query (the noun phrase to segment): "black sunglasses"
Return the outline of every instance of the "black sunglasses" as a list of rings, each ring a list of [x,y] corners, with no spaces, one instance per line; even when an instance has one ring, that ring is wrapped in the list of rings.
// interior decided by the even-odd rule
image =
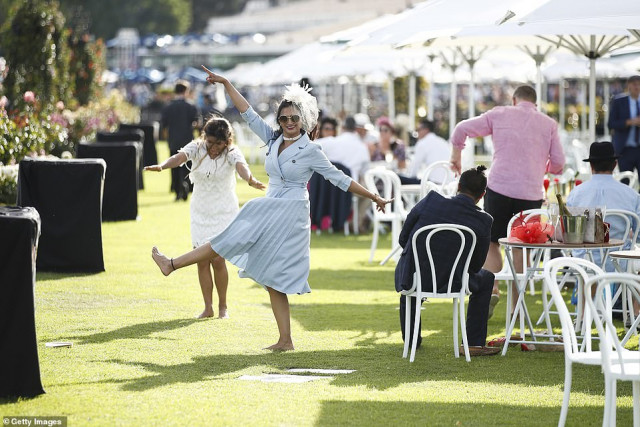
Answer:
[[[278,122],[282,124],[286,124],[290,120],[294,123],[298,123],[300,120],[300,116],[298,115],[292,115],[290,116],[282,115],[278,117]]]

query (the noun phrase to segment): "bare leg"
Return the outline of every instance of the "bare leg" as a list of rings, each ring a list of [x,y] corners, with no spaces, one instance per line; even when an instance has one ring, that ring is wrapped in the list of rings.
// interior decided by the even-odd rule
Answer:
[[[489,249],[483,268],[492,272],[495,273],[499,272],[502,268],[502,257],[499,244],[496,242],[491,242]],[[499,295],[498,281],[496,281],[492,290],[492,294]]]
[[[267,287],[270,297],[272,309],[276,320],[280,336],[278,342],[275,344],[266,348],[266,349],[274,351],[280,351],[295,350],[292,341],[290,327],[290,315],[289,304],[287,295],[271,288]]]
[[[162,254],[155,246],[152,249],[152,257],[164,275],[168,276],[174,269],[178,269],[190,265],[195,264],[200,261],[208,260],[218,255],[207,242],[199,247],[184,254],[176,258],[171,259]]]
[[[211,261],[213,268],[216,289],[219,301],[219,318],[228,318],[226,295],[227,297],[228,280],[229,278],[227,269],[225,259],[220,256],[218,256]]]
[[[204,311],[197,318],[206,318],[215,316],[212,304],[213,281],[210,267],[211,263],[211,260],[197,261],[198,271],[198,277],[204,301]]]

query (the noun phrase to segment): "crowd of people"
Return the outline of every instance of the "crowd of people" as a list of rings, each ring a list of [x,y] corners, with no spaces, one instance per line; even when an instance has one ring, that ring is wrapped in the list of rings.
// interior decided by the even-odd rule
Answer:
[[[523,210],[540,208],[545,201],[544,175],[562,173],[565,161],[556,122],[536,109],[537,95],[533,88],[525,85],[515,89],[510,106],[498,106],[478,116],[460,122],[453,131],[450,143],[435,134],[433,122],[422,118],[418,124],[416,144],[410,148],[401,138],[392,119],[380,117],[374,126],[365,114],[348,115],[341,124],[337,119],[321,115],[315,98],[308,87],[295,84],[288,86],[277,108],[275,128],[261,117],[227,78],[203,68],[208,73],[207,82],[222,86],[235,107],[252,131],[264,142],[266,153],[265,168],[270,180],[267,187],[253,177],[239,148],[232,145],[233,135],[228,120],[215,115],[205,123],[200,139],[193,142],[171,128],[179,118],[185,132],[195,124],[194,111],[183,103],[184,89],[176,85],[176,98],[166,109],[163,122],[169,129],[171,157],[159,165],[149,166],[147,170],[175,169],[191,160],[190,180],[195,184],[191,212],[193,250],[175,258],[167,257],[154,247],[151,255],[164,275],[196,263],[206,308],[199,317],[213,317],[211,266],[218,292],[220,317],[227,317],[226,294],[228,280],[225,259],[239,267],[241,277],[249,277],[267,289],[279,333],[278,342],[266,348],[276,351],[294,350],[287,295],[311,292],[308,281],[310,239],[308,181],[315,172],[343,191],[349,191],[360,197],[365,205],[373,204],[382,212],[391,199],[385,199],[361,185],[365,170],[379,163],[396,171],[405,183],[419,183],[422,171],[432,163],[445,160],[459,178],[456,196],[448,198],[432,191],[410,211],[398,240],[403,250],[396,268],[395,287],[400,292],[410,288],[415,270],[411,246],[412,236],[422,226],[443,223],[466,225],[474,231],[477,241],[469,267],[471,297],[466,325],[472,357],[496,354],[498,349],[486,346],[487,323],[501,296],[494,274],[502,270],[502,257],[498,240],[506,236],[509,220]],[[573,190],[568,198],[568,205],[599,205],[628,210],[640,216],[640,194],[611,177],[616,166],[623,170],[637,170],[640,147],[640,75],[628,79],[628,93],[614,100],[609,126],[614,133],[614,142],[594,142],[590,147],[591,180]],[[488,177],[483,166],[462,171],[461,153],[467,139],[491,135],[493,143],[493,156]],[[266,189],[266,197],[251,200],[240,209],[235,194],[235,171],[255,189]],[[456,244],[445,239],[440,244],[439,259],[445,263]],[[622,228],[612,222],[611,237],[627,240]],[[456,271],[454,285],[460,289],[462,271]],[[522,269],[521,254],[515,252],[515,265]],[[404,315],[403,295],[400,306],[402,328]],[[431,282],[430,274],[422,274],[424,282]],[[339,162],[350,174],[335,167]]]

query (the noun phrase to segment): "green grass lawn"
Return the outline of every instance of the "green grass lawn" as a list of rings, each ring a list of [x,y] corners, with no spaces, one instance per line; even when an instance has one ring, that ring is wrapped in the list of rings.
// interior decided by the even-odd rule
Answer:
[[[158,173],[145,172],[145,190],[139,193],[139,221],[103,223],[103,245],[106,271],[97,275],[38,273],[36,285],[36,318],[41,374],[46,393],[38,398],[0,401],[0,416],[67,416],[69,425],[420,425],[556,425],[559,416],[564,380],[564,358],[561,352],[524,352],[512,347],[505,356],[473,358],[470,363],[452,356],[452,302],[428,302],[423,313],[423,344],[413,364],[403,358],[392,262],[384,266],[367,263],[371,236],[311,235],[311,294],[290,297],[295,352],[274,354],[261,349],[277,341],[277,331],[266,290],[249,280],[237,278],[235,266],[230,265],[229,307],[230,319],[195,320],[203,306],[195,268],[186,268],[164,278],[150,257],[153,244],[172,257],[190,249],[189,203],[174,202],[169,190],[169,172]],[[568,425],[601,425],[603,412],[603,378],[599,368],[575,365]],[[242,376],[284,372],[290,368],[352,369],[356,372],[299,384],[273,383],[238,380]],[[618,425],[632,425],[631,384],[618,383]],[[489,324],[489,336],[504,335],[505,304],[502,300]],[[263,194],[239,180],[238,191],[241,202]],[[388,234],[382,237],[375,258],[379,262],[391,247]],[[538,298],[528,297],[528,304],[536,320],[542,308]],[[48,341],[73,341],[72,348],[45,348]],[[262,165],[251,167],[256,177],[267,182]],[[161,160],[167,156],[166,144],[159,144]]]

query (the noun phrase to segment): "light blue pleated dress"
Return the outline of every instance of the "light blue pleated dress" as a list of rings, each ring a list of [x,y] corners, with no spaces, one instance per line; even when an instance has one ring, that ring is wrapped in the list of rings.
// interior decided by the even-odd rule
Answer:
[[[345,192],[351,184],[351,178],[334,167],[323,153],[320,145],[311,141],[306,134],[288,147],[278,157],[278,148],[283,141],[282,135],[276,138],[274,130],[250,107],[242,116],[251,128],[267,145],[267,155],[265,161],[265,169],[269,177],[268,189],[265,197],[251,200],[245,204],[230,225],[210,242],[213,250],[224,258],[240,268],[239,275],[286,294],[300,294],[310,292],[308,281],[309,269],[310,222],[307,183],[315,171]]]

